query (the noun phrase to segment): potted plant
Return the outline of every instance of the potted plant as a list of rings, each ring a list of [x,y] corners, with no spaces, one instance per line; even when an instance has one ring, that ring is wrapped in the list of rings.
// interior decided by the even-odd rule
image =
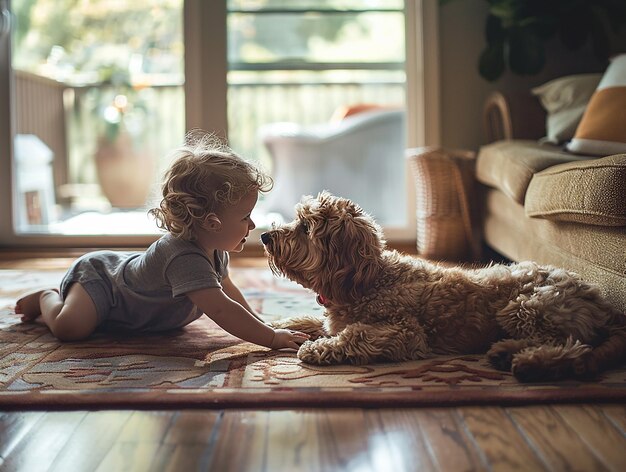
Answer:
[[[594,55],[604,61],[611,55],[609,29],[617,34],[626,22],[626,1],[622,0],[486,0],[490,6],[485,26],[486,46],[479,58],[479,70],[481,77],[493,82],[500,77],[508,66],[513,73],[520,75],[532,75],[541,71],[545,64],[545,42],[557,36],[568,49],[577,50],[591,41]],[[440,0],[441,5],[453,0]]]
[[[153,157],[146,149],[141,138],[143,121],[145,117],[145,109],[131,86],[118,86],[114,88],[113,97],[108,96],[108,102],[100,109],[101,125],[95,155],[96,167],[99,181],[102,191],[113,207],[122,208],[136,208],[144,206],[150,194],[154,178],[155,165]]]

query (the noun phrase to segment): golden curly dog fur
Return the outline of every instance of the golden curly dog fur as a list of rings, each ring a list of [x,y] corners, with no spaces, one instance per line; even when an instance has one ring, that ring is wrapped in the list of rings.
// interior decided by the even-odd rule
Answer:
[[[357,205],[349,200],[324,192],[315,197],[306,196],[296,207],[297,218],[292,222],[264,233],[262,237],[271,270],[278,275],[283,275],[318,294],[318,299],[325,307],[325,318],[302,316],[275,322],[274,326],[302,331],[312,335],[298,350],[299,359],[309,364],[325,365],[343,363],[362,364],[380,361],[400,361],[426,358],[436,354],[487,353],[489,361],[497,368],[512,371],[520,381],[534,381],[593,376],[600,371],[623,362],[626,357],[626,319],[604,299],[598,288],[583,281],[578,275],[563,269],[526,262],[473,269],[443,266],[386,249],[382,231],[375,221]]]

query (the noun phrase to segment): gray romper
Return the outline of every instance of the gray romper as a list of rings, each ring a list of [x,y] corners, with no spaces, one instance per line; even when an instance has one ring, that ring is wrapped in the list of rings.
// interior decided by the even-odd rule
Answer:
[[[221,280],[228,275],[228,252],[218,250],[210,257],[192,242],[178,239],[167,233],[154,243],[144,252],[125,252],[103,251],[91,252],[76,260],[61,282],[61,296],[64,300],[72,283],[79,282],[90,296],[96,307],[98,319],[98,329],[122,331],[162,331],[183,327],[201,316],[203,312],[193,304],[185,293],[206,288],[221,288]]]

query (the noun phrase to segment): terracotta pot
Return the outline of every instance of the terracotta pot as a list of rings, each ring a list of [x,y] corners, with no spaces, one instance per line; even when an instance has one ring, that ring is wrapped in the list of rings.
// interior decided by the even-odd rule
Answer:
[[[101,138],[95,155],[97,172],[102,191],[113,207],[122,208],[135,208],[144,206],[150,193],[154,175],[155,165],[153,157],[145,151],[135,149],[132,138],[127,132],[122,132],[112,141]]]

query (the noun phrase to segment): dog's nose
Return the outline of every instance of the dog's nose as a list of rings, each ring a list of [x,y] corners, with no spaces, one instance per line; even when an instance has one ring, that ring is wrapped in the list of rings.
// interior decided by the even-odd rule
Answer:
[[[261,240],[264,245],[267,245],[270,241],[270,236],[268,232],[265,232],[261,234]]]

